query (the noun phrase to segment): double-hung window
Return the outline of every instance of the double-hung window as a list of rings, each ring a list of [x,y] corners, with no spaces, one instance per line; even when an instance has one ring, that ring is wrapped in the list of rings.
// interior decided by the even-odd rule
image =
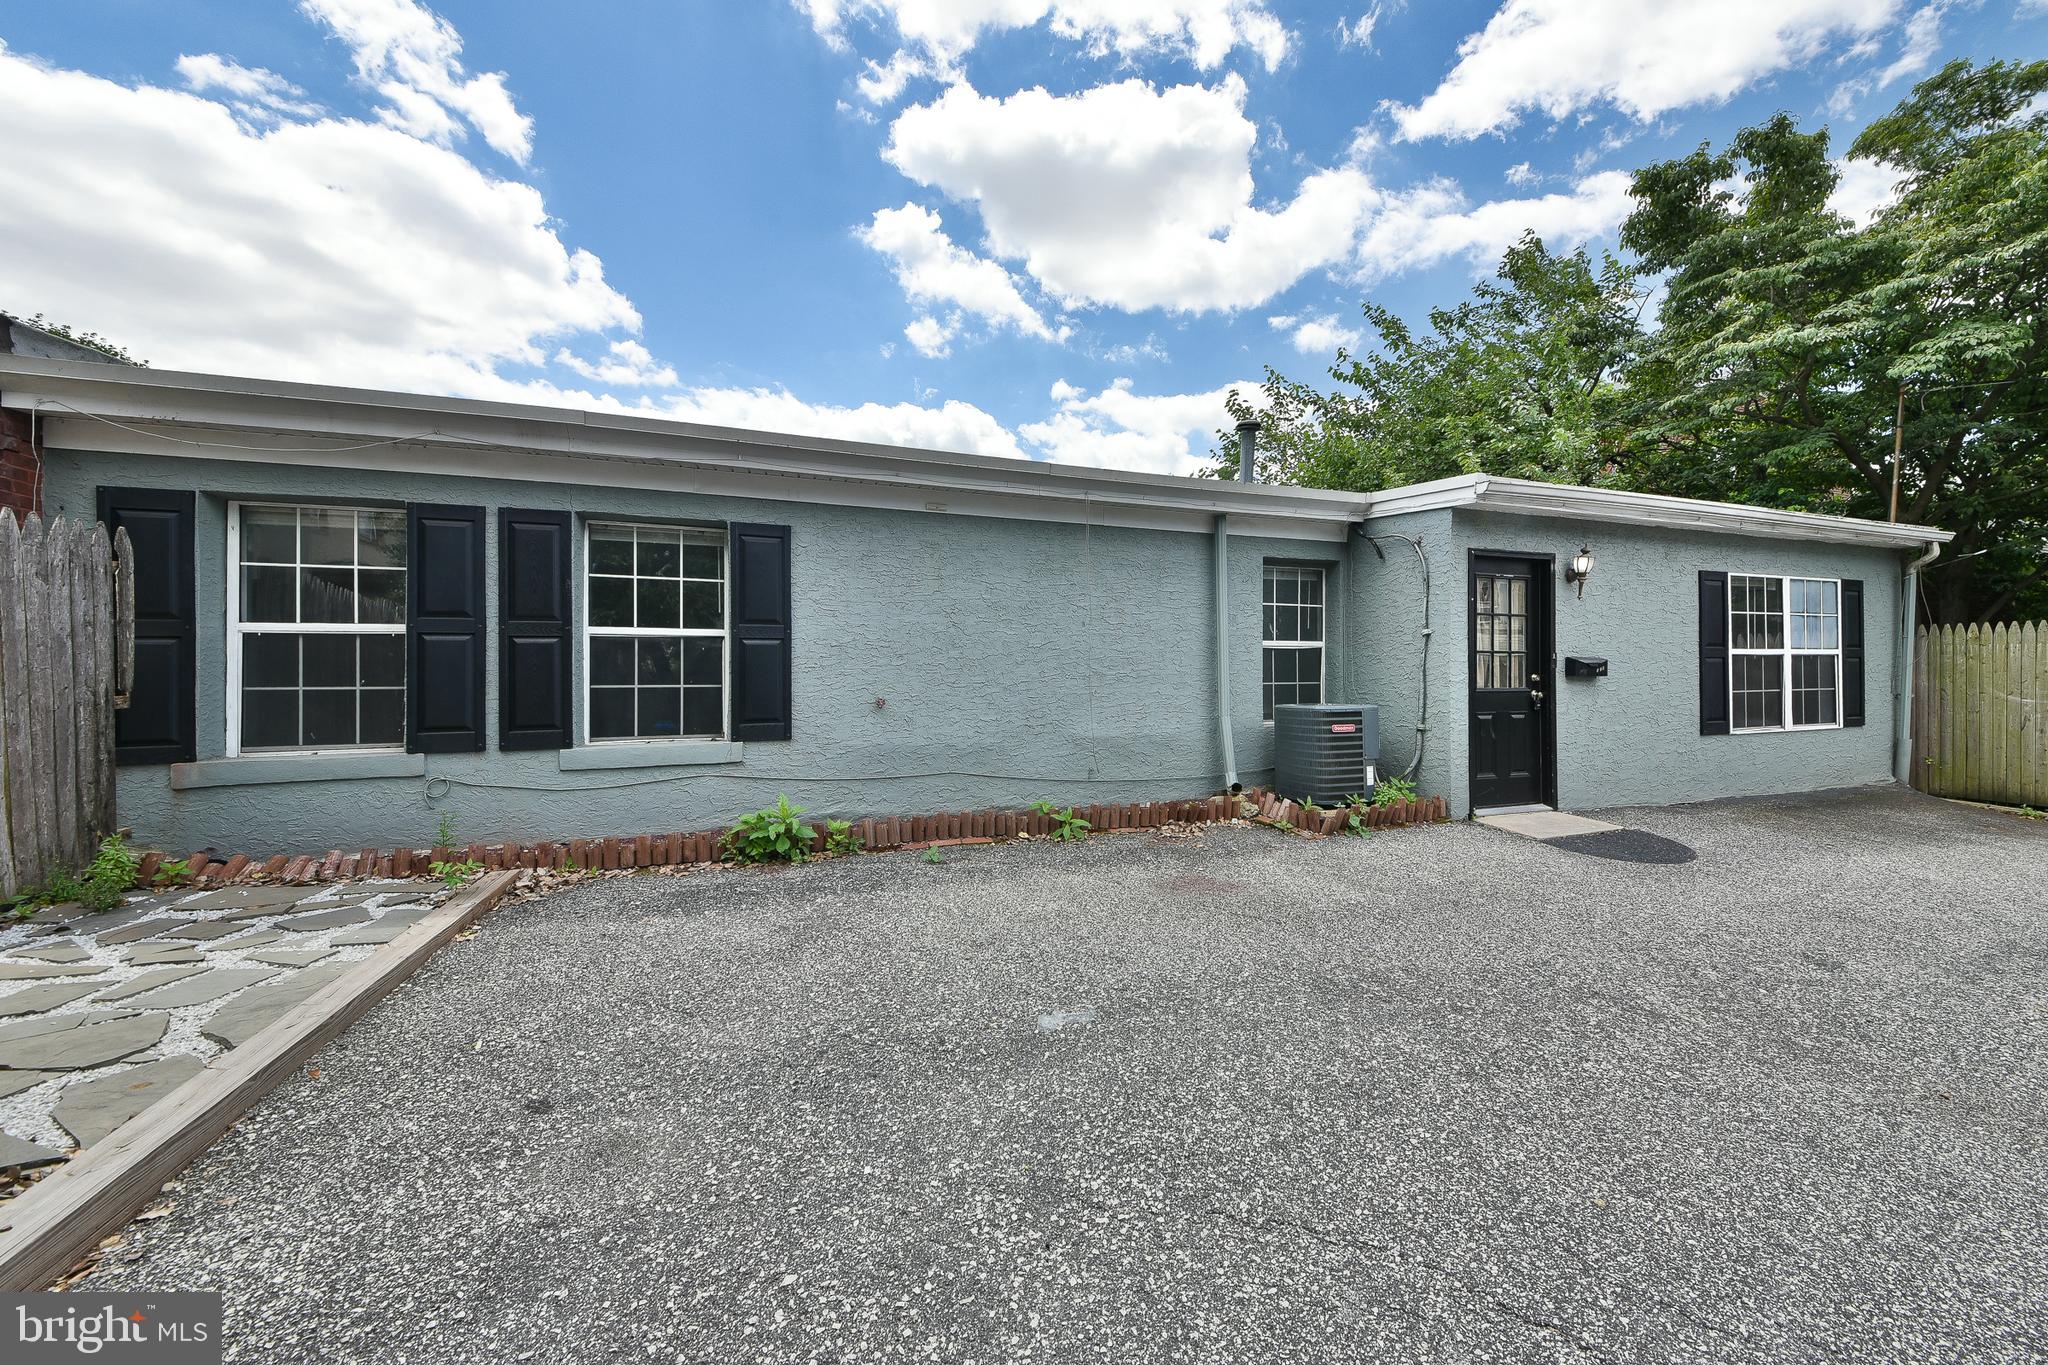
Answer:
[[[632,524],[591,524],[586,543],[585,658],[587,734],[592,741],[723,737],[726,733],[726,653],[727,577],[725,536],[722,532]]]
[[[1264,569],[1262,686],[1264,719],[1273,719],[1275,705],[1319,703],[1323,700],[1325,624],[1325,571],[1319,568],[1268,564]]]
[[[398,509],[236,503],[230,506],[229,665],[230,752],[399,748],[405,743],[406,518]]]
[[[1841,725],[1841,590],[1839,580],[1730,573],[1729,578],[1731,718],[1733,731],[1748,731],[1837,727]]]

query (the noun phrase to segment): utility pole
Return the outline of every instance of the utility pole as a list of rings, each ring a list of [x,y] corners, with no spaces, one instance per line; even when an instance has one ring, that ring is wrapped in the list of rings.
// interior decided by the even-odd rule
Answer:
[[[1899,386],[1895,424],[1895,446],[1891,472],[1891,482],[1889,512],[1889,521],[1896,524],[1899,519],[1899,501],[1906,391],[1902,382]]]

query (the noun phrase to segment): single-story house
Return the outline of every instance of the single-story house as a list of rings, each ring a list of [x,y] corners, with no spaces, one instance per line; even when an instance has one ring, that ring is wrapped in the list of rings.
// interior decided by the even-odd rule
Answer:
[[[138,568],[137,687],[119,723],[120,817],[150,843],[256,851],[432,843],[445,816],[459,841],[709,828],[785,794],[810,809],[851,815],[1188,796],[1271,780],[1273,705],[1327,700],[1379,707],[1383,774],[1409,771],[1453,810],[1675,802],[1889,781],[1905,762],[1912,578],[1949,535],[1925,528],[1474,475],[1368,495],[1095,469],[698,426],[676,421],[0,354],[0,407],[45,515],[98,518],[129,529]]]

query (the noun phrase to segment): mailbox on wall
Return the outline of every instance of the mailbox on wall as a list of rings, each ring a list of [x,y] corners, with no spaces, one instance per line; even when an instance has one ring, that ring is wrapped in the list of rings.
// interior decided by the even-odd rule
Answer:
[[[1590,678],[1608,676],[1608,662],[1605,658],[1585,656],[1568,656],[1565,661],[1565,677],[1570,678]]]

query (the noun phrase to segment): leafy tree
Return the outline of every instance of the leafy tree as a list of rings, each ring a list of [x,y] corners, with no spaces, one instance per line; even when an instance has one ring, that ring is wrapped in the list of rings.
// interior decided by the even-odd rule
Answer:
[[[1670,272],[1658,329],[1628,378],[1633,397],[1624,476],[1632,486],[1655,491],[1877,518],[1888,516],[1901,390],[1905,399],[1900,517],[1956,531],[1947,561],[1929,575],[1929,605],[1936,620],[1967,620],[2048,609],[2048,443],[2042,423],[2048,399],[2040,374],[2048,337],[2048,116],[2031,106],[2048,84],[2048,63],[1946,66],[1858,139],[1850,151],[1901,173],[1900,199],[1860,230],[1827,207],[1837,179],[1825,130],[1805,134],[1786,114],[1738,134],[1720,155],[1701,150],[1639,171],[1622,242],[1647,269]]]
[[[1635,271],[1608,255],[1596,263],[1582,251],[1559,257],[1530,234],[1508,251],[1495,277],[1454,308],[1431,310],[1426,328],[1414,329],[1390,311],[1369,301],[1362,308],[1376,343],[1361,356],[1341,350],[1328,373],[1340,386],[1330,394],[1269,369],[1263,389],[1261,476],[1308,485],[1366,491],[1476,471],[1577,483],[1605,480],[1611,464],[1616,378],[1640,342],[1639,318],[1646,295]],[[1218,473],[1234,477],[1236,456],[1226,442]],[[1229,405],[1234,419],[1250,415],[1252,405],[1233,393]]]
[[[1871,224],[1857,226],[1828,206],[1839,179],[1826,130],[1804,132],[1788,114],[1739,132],[1720,153],[1707,148],[1639,170],[1621,242],[1630,259],[1554,256],[1526,237],[1469,299],[1414,330],[1382,307],[1365,305],[1375,344],[1363,357],[1338,354],[1333,393],[1268,372],[1266,477],[1357,490],[1479,471],[1882,519],[1890,513],[1897,439],[1900,518],[1953,530],[1957,538],[1925,579],[1928,615],[1941,622],[2048,615],[2048,98],[2048,62],[1956,62],[1933,75],[1857,139],[1849,154],[1897,172],[1901,193]],[[1664,286],[1655,329],[1638,327],[1646,281]]]
[[[63,323],[46,320],[43,314],[39,313],[25,320],[29,325],[78,345],[101,353],[118,362],[146,367],[148,362],[134,357],[123,347],[93,332],[80,332]]]

